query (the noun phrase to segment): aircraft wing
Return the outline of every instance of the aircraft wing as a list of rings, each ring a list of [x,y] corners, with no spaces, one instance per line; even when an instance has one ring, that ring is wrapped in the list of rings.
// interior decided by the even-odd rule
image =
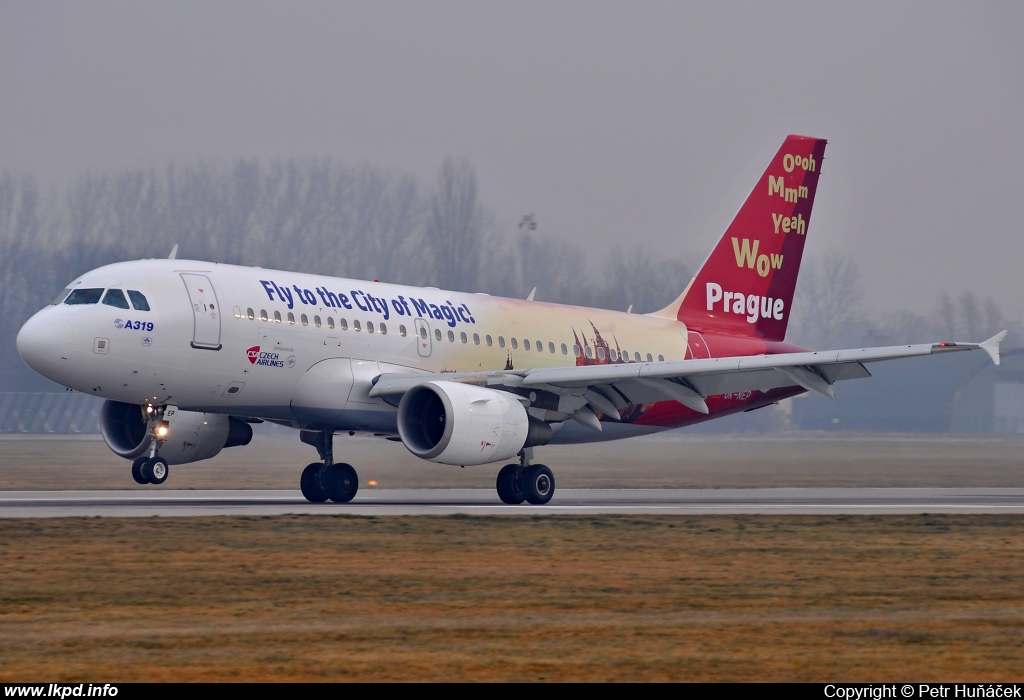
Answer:
[[[511,391],[522,396],[535,392],[547,392],[559,397],[557,411],[567,413],[584,424],[599,427],[594,412],[600,412],[614,420],[625,405],[673,400],[702,413],[708,413],[705,397],[735,392],[763,391],[795,385],[834,399],[832,386],[836,381],[870,376],[866,363],[951,352],[981,349],[987,352],[995,364],[999,364],[999,344],[1006,335],[1004,331],[981,343],[948,342],[884,347],[659,362],[633,363],[441,374],[381,374],[369,394],[393,399],[425,381],[452,381]]]

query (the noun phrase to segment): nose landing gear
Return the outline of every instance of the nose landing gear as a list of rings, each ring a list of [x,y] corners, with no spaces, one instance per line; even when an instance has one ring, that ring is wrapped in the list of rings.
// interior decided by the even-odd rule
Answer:
[[[169,471],[169,467],[167,461],[160,457],[142,457],[137,459],[133,462],[131,470],[133,478],[138,484],[153,484],[158,485],[164,483],[168,477]]]
[[[169,426],[168,421],[177,411],[176,406],[166,406],[158,407],[148,406],[144,408],[147,420],[147,431],[151,439],[151,445],[148,457],[140,457],[133,462],[131,469],[132,476],[136,483],[160,485],[165,482],[169,474],[169,466],[167,460],[157,455],[169,436]]]

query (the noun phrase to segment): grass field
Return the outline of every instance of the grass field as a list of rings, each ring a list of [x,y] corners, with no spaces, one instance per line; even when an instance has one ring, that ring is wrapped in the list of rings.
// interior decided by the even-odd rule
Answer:
[[[1024,520],[1013,516],[802,517],[798,516],[433,518],[351,518],[344,515],[262,518],[0,520],[0,681],[267,680],[557,680],[1019,681],[1024,648]]]

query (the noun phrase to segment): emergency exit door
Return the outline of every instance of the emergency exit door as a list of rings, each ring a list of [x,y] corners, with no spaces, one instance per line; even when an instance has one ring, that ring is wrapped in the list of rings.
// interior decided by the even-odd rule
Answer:
[[[418,354],[422,357],[430,357],[432,350],[432,340],[430,336],[430,328],[428,323],[422,318],[417,318],[414,321]]]

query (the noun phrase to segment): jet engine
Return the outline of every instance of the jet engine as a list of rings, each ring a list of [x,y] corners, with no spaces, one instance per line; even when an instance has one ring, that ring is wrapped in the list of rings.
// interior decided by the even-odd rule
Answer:
[[[508,393],[456,382],[432,381],[417,386],[405,393],[400,402],[398,412],[398,431],[403,443],[414,455],[430,461],[463,466],[478,465],[511,458],[524,448],[549,443],[552,433],[551,427],[542,421],[530,417],[516,396]]]
[[[217,414],[178,410],[167,416],[168,436],[158,454],[170,464],[182,464],[213,458],[224,448],[249,444],[252,438],[252,428],[245,422],[234,417]],[[102,406],[100,419],[101,433],[108,447],[119,456],[129,459],[134,459],[148,454],[153,439],[147,430],[147,421],[144,407],[137,405],[108,400]]]

